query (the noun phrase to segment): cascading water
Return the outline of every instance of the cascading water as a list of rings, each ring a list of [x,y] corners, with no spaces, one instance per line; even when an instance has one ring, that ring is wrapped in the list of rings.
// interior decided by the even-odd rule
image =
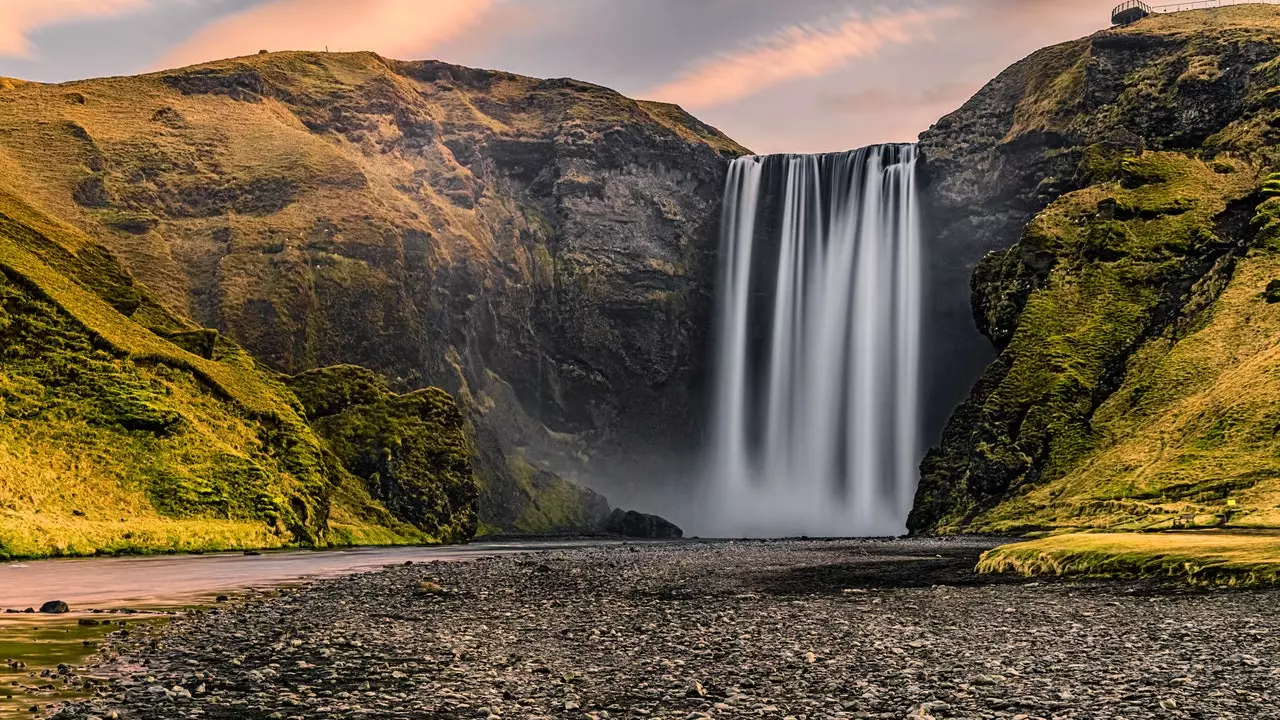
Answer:
[[[900,535],[912,503],[920,454],[921,240],[915,181],[916,147],[911,145],[883,145],[837,154],[752,156],[737,159],[731,166],[725,194],[720,281],[710,531],[722,536],[830,535]]]

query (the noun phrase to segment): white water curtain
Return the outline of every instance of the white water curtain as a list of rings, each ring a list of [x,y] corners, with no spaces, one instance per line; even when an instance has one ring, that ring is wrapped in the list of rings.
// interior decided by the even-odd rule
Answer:
[[[901,534],[913,499],[919,459],[921,276],[920,220],[915,184],[916,149],[910,145],[884,145],[839,154],[750,156],[733,161],[726,186],[722,232],[711,493],[712,534],[723,536],[774,536],[795,535],[860,536]]]

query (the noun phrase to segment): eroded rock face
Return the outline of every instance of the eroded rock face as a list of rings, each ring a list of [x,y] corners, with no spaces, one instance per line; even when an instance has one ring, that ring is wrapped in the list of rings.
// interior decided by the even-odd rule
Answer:
[[[84,104],[57,104],[70,118],[38,141],[82,159],[82,164],[31,163],[15,181],[62,188],[49,209],[104,240],[141,280],[174,307],[241,342],[256,358],[287,374],[349,362],[376,370],[399,393],[436,384],[454,394],[496,451],[477,456],[487,498],[516,498],[513,505],[485,507],[486,521],[504,527],[522,520],[529,506],[506,459],[513,452],[544,470],[581,471],[603,453],[662,453],[690,443],[701,402],[698,375],[706,338],[721,187],[729,158],[746,150],[672,105],[633,101],[609,89],[569,80],[542,80],[433,62],[398,62],[367,53],[275,53],[134,78],[73,83]],[[49,97],[70,88],[30,85],[6,91],[7,117],[38,118]],[[0,149],[33,141],[34,125],[1,122]],[[584,493],[580,508],[589,515],[596,500]]]
[[[940,446],[925,459],[911,530],[1015,530],[1071,523],[1055,509],[1074,503],[1075,522],[1115,524],[1129,517],[1098,498],[1071,495],[1089,482],[1081,479],[1068,489],[1056,486],[1135,428],[1112,424],[1120,411],[1107,401],[1161,380],[1144,376],[1166,351],[1151,344],[1159,338],[1174,344],[1193,330],[1196,318],[1232,280],[1236,260],[1258,241],[1250,226],[1259,169],[1273,164],[1280,123],[1273,97],[1280,46],[1280,13],[1273,7],[1237,7],[1152,17],[1134,25],[1043,50],[1012,67],[922,137],[926,201],[936,227],[934,256],[960,261],[936,270],[938,295],[953,300],[971,278],[973,320],[999,354],[949,421]],[[939,342],[966,347],[970,358],[983,359],[971,336],[943,334]],[[935,308],[941,326],[958,326],[960,317]],[[1132,364],[1142,350],[1147,366]]]

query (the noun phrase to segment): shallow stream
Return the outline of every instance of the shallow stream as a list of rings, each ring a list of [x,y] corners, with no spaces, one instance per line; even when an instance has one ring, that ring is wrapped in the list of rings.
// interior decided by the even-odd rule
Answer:
[[[90,692],[82,685],[68,686],[57,676],[58,664],[83,665],[94,653],[106,634],[137,622],[166,622],[169,614],[183,608],[214,603],[218,597],[372,570],[407,562],[456,561],[493,556],[598,544],[602,541],[567,541],[563,542],[483,542],[460,546],[369,548],[317,551],[272,551],[259,554],[232,553],[104,558],[82,558],[0,563],[0,719],[37,716],[60,701]],[[33,612],[49,600],[63,600],[71,610],[57,615]]]

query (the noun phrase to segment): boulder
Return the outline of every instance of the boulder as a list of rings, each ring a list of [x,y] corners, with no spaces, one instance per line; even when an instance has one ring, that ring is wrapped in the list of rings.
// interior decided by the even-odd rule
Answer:
[[[642,513],[632,510],[625,511],[620,508],[614,510],[606,521],[605,528],[607,532],[632,538],[655,539],[677,539],[683,537],[683,531],[673,523],[656,515]]]
[[[58,614],[70,612],[68,604],[60,600],[53,600],[46,602],[40,607],[39,612],[49,614]]]

